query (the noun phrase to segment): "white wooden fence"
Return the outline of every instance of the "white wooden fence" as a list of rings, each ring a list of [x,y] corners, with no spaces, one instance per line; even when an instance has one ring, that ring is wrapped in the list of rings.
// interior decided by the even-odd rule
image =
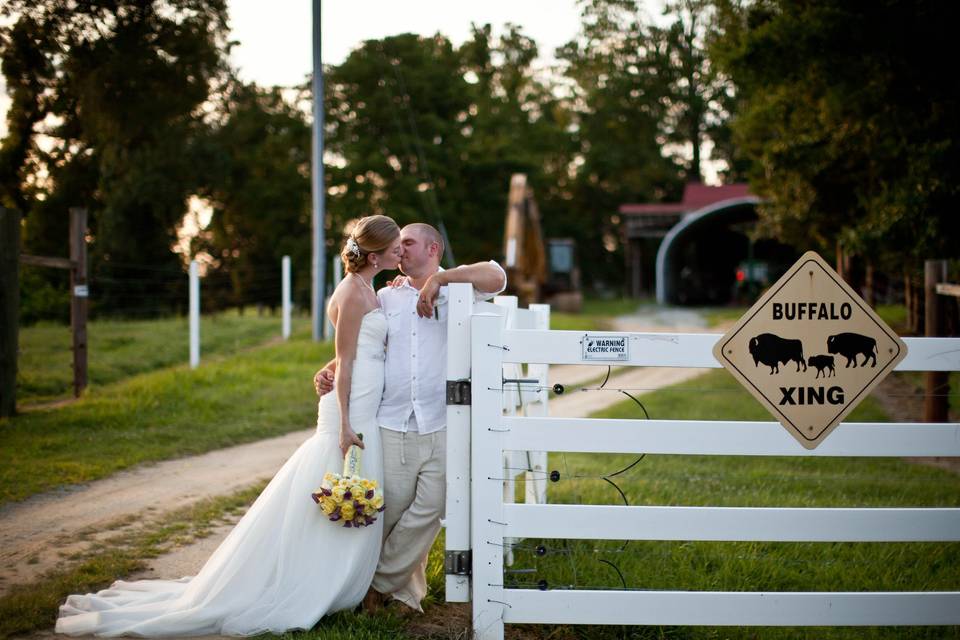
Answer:
[[[448,575],[447,600],[472,599],[474,637],[480,640],[503,639],[504,623],[655,625],[761,625],[765,626],[888,625],[960,625],[960,592],[768,592],[537,590],[504,588],[504,544],[508,539],[530,537],[568,539],[772,541],[960,541],[960,508],[754,508],[511,504],[504,499],[501,477],[504,451],[529,451],[776,456],[960,456],[960,424],[843,423],[813,452],[802,448],[777,422],[564,419],[508,415],[504,411],[504,367],[525,363],[582,364],[581,332],[506,328],[504,315],[468,305],[469,287],[462,287],[451,302],[450,365],[448,379],[470,379],[471,405],[453,405],[448,415],[448,436],[457,448],[448,468],[447,549],[472,553],[472,575]],[[719,368],[711,353],[719,334],[654,334],[631,333],[628,366]],[[909,353],[897,370],[960,371],[960,339],[907,338]],[[469,364],[457,357],[470,350]]]
[[[470,376],[470,348],[448,348],[447,467],[447,484],[445,532],[446,598],[453,603],[470,601],[469,584],[470,548],[470,398],[468,393],[461,398],[466,404],[453,404],[457,381],[467,381]],[[473,313],[486,313],[501,317],[506,326],[519,330],[549,330],[550,305],[530,305],[530,309],[519,309],[515,296],[496,296],[494,304],[473,302],[472,288],[465,284],[453,284],[448,286],[448,344],[469,344],[470,319]],[[503,452],[501,475],[502,496],[505,503],[513,503],[516,487],[514,478],[524,474],[525,504],[542,504],[546,502],[546,478],[547,452],[531,446],[528,450]],[[530,364],[524,369],[520,363],[505,363],[502,370],[504,379],[523,380],[538,390],[521,393],[519,384],[512,385],[514,390],[495,400],[505,415],[547,416],[548,393],[544,390],[548,377],[548,366],[544,364]],[[512,565],[512,552],[508,545],[505,561]]]

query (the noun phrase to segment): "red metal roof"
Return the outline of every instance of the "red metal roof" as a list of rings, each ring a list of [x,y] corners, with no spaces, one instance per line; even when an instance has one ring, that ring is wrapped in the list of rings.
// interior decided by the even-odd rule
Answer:
[[[699,183],[686,183],[681,203],[648,203],[624,204],[619,207],[619,212],[623,214],[672,215],[696,210],[712,204],[726,200],[751,196],[748,183],[739,183],[717,186],[710,186]]]

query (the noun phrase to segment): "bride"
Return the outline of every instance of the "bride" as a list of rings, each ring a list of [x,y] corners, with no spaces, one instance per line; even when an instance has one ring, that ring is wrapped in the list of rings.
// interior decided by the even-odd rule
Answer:
[[[382,519],[362,529],[344,528],[328,520],[311,498],[326,472],[341,472],[345,450],[352,444],[364,448],[361,474],[382,484],[382,455],[376,416],[383,386],[387,324],[371,282],[380,270],[397,269],[401,253],[398,227],[392,219],[378,215],[360,219],[341,253],[347,274],[333,293],[327,310],[336,328],[336,394],[327,394],[320,400],[316,433],[298,448],[195,577],[172,580],[119,581],[97,594],[71,595],[61,608],[55,632],[72,635],[133,636],[248,635],[311,628],[326,614],[355,607],[367,591],[377,565],[382,535]]]

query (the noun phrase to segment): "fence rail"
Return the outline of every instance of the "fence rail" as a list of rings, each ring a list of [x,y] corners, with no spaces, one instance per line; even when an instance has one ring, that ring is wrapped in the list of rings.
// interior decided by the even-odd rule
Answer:
[[[472,311],[449,350],[470,350],[471,405],[469,527],[473,556],[471,581],[474,637],[480,640],[503,640],[504,623],[812,626],[839,625],[960,625],[960,591],[900,592],[704,592],[552,588],[548,590],[504,588],[504,550],[513,538],[818,542],[952,542],[960,540],[960,508],[848,508],[623,506],[551,504],[511,504],[503,499],[503,453],[535,449],[566,452],[755,456],[960,456],[960,423],[843,423],[816,450],[805,450],[777,422],[576,419],[503,415],[504,396],[514,393],[504,381],[504,366],[523,363],[608,365],[582,360],[584,332],[506,329],[502,316]],[[616,365],[718,368],[711,349],[721,336],[714,334],[629,333],[629,360]],[[897,370],[960,371],[960,338],[907,338],[909,353]],[[625,333],[591,332],[591,337]]]

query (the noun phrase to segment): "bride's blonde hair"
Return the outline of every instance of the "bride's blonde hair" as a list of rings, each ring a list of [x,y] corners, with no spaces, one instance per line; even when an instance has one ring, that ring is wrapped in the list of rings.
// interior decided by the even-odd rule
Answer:
[[[373,215],[359,219],[347,239],[340,253],[346,272],[351,273],[358,271],[368,264],[368,256],[372,253],[382,254],[400,235],[400,229],[393,219],[382,215]]]

